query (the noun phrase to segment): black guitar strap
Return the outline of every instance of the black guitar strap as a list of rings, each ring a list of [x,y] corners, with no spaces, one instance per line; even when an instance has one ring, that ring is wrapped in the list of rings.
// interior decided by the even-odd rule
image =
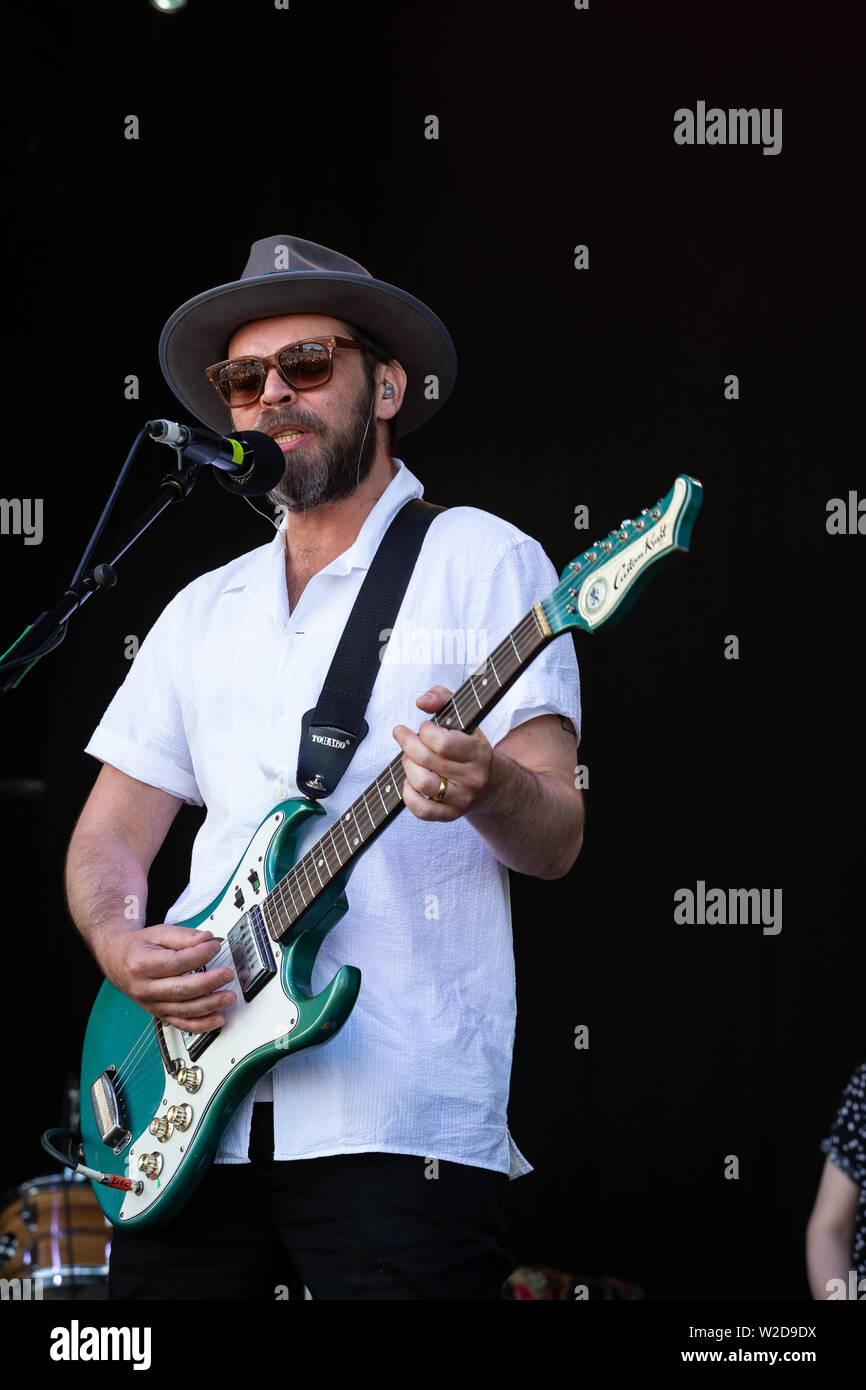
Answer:
[[[317,800],[332,794],[369,728],[363,717],[381,664],[382,631],[393,627],[429,524],[444,509],[417,498],[405,503],[390,524],[372,560],[336,650],[316,706],[303,715],[296,783],[302,794]]]

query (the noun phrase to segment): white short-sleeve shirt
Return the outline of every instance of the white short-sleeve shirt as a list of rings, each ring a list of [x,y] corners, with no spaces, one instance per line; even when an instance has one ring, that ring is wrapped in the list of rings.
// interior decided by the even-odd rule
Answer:
[[[361,967],[363,985],[351,1016],[332,1042],[282,1059],[256,1091],[274,1100],[275,1159],[286,1160],[365,1152],[417,1154],[518,1175],[531,1169],[512,1141],[506,1119],[516,1012],[508,873],[465,819],[443,824],[423,822],[404,809],[359,857],[347,889],[349,910],[324,940],[313,971],[312,988],[320,991],[343,962]],[[349,548],[309,580],[293,612],[289,612],[283,535],[190,583],[161,612],[85,751],[134,778],[208,810],[193,847],[189,881],[165,917],[176,924],[190,918],[220,893],[256,829],[276,802],[300,795],[295,780],[302,715],[316,705],[333,655],[376,548],[399,507],[424,488],[400,460],[394,460],[397,471]],[[298,849],[302,854],[400,751],[391,731],[399,722],[416,730],[425,717],[414,701],[435,683],[455,691],[538,600],[555,588],[558,575],[540,545],[511,524],[475,507],[451,507],[430,524],[364,715],[370,729],[321,816],[312,818]],[[580,723],[579,675],[573,644],[567,635],[549,644],[485,718],[480,728],[494,746],[513,728],[541,714],[560,714]],[[222,1140],[217,1162],[247,1162],[253,1092],[238,1109]]]

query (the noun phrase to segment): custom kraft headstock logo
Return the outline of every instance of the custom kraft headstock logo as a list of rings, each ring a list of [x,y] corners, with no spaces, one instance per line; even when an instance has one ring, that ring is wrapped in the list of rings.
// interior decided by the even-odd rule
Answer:
[[[618,553],[612,554],[602,564],[597,562],[593,573],[587,575],[577,601],[578,610],[590,629],[599,626],[608,619],[621,602],[641,571],[671,546],[674,533],[673,524],[669,516],[664,516],[647,529],[633,536]]]
[[[643,537],[643,546],[634,549],[616,570],[613,582],[614,591],[618,591],[648,559],[653,556],[668,534],[668,522],[664,519]]]

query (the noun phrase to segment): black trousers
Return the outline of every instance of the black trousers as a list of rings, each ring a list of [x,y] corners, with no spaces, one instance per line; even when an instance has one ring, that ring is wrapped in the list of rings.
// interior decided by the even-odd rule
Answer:
[[[273,1105],[254,1104],[249,1164],[214,1164],[189,1203],[168,1226],[153,1233],[118,1230],[113,1232],[108,1295],[114,1300],[271,1300],[300,1297],[305,1285],[314,1299],[422,1300],[495,1300],[516,1263],[503,1249],[507,1175],[441,1160],[437,1176],[426,1176],[432,1165],[422,1157],[371,1153],[282,1162],[273,1161]]]

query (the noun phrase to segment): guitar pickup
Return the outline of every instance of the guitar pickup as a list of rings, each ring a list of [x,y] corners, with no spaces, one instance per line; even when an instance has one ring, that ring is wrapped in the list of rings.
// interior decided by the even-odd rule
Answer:
[[[254,904],[229,931],[227,939],[236,973],[245,1001],[249,1002],[277,972],[261,910]]]
[[[116,1068],[112,1065],[101,1074],[91,1086],[90,1091],[92,1108],[102,1143],[113,1149],[115,1154],[119,1154],[131,1140],[131,1135],[121,1121],[120,1106],[113,1082]]]

